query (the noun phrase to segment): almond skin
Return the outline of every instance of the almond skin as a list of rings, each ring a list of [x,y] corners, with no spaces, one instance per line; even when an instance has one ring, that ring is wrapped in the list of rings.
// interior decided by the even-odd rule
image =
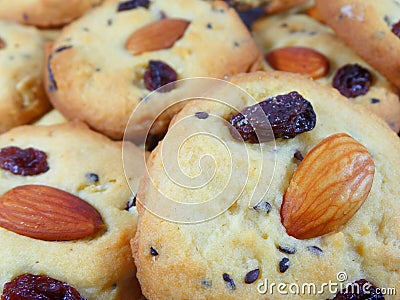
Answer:
[[[94,234],[105,226],[100,215],[91,205],[79,198],[67,192],[49,186],[39,185],[22,185],[14,188],[5,193],[0,199],[0,226],[16,233],[33,238],[48,241],[63,241],[74,240],[84,238]]]
[[[326,234],[335,230],[349,221],[365,201],[371,189],[375,168],[373,159],[366,148],[347,134],[341,133],[330,136],[322,141],[308,153],[295,172],[290,182],[289,187],[284,195],[281,210],[281,220],[288,234],[299,239],[305,239],[312,238]]]
[[[126,42],[125,46],[132,54],[137,55],[146,52],[159,50],[171,48],[177,40],[183,36],[190,22],[182,19],[165,18],[145,26],[139,29],[129,36]]]
[[[306,14],[312,18],[322,23],[324,23],[324,21],[320,13],[315,5],[313,6],[312,6],[305,11]]]
[[[329,71],[329,62],[327,58],[322,54],[310,48],[302,47],[291,46],[289,47],[278,48],[268,53],[265,57],[270,66],[276,70],[302,74],[307,75],[314,79],[320,78],[326,75]]]
[[[0,37],[0,49],[4,48],[5,47],[5,43]]]

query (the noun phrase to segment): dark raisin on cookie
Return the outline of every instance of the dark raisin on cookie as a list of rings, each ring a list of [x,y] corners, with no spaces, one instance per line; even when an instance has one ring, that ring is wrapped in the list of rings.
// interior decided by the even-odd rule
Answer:
[[[53,53],[59,53],[66,50],[73,48],[73,46],[71,45],[63,45],[65,46],[61,46],[53,51],[55,52]]]
[[[308,246],[307,249],[309,251],[313,254],[317,255],[321,255],[323,254],[323,250],[317,246]]]
[[[374,104],[380,103],[380,99],[375,98],[371,98],[370,101],[373,105]]]
[[[290,260],[286,257],[282,259],[279,263],[279,269],[280,273],[283,273],[287,271],[287,270],[290,266]]]
[[[225,273],[223,275],[223,279],[225,282],[227,286],[230,290],[234,290],[236,289],[236,285],[233,279],[229,274]]]
[[[149,8],[150,2],[149,0],[130,0],[128,1],[120,2],[118,5],[117,11],[119,12],[128,10],[135,9],[139,7]]]
[[[272,209],[272,207],[270,203],[266,201],[262,201],[260,202],[254,206],[253,207],[256,211],[261,212],[265,214],[268,214]]]
[[[64,282],[59,281],[50,277],[46,276],[28,274],[24,274],[17,277],[13,280],[5,284],[2,296],[1,297],[2,300],[30,300],[34,299],[53,300],[86,300],[78,292],[75,288]]]
[[[299,161],[301,162],[304,158],[303,154],[300,152],[302,151],[296,150],[294,154],[294,158]]]
[[[235,139],[242,140],[251,143],[258,143],[267,142],[279,138],[287,139],[292,138],[301,133],[312,130],[315,126],[316,122],[316,115],[310,102],[303,98],[298,92],[294,91],[287,94],[271,97],[255,105],[244,108],[240,113],[231,116],[230,121],[231,126],[229,128],[231,134]]]
[[[155,250],[151,245],[150,250],[150,254],[153,256],[158,256],[159,254],[157,250]]]
[[[29,176],[38,175],[47,172],[49,168],[47,161],[47,156],[45,152],[39,150],[34,148],[29,148],[23,149],[13,146],[8,147],[0,149],[0,165],[2,169],[9,171],[14,174],[24,176]]]
[[[335,297],[331,300],[370,300],[385,299],[383,295],[378,292],[378,288],[368,281],[364,279],[361,279],[350,284],[345,287],[341,292],[337,293]]]
[[[250,284],[255,282],[258,278],[260,273],[260,271],[257,267],[257,269],[252,270],[247,273],[244,280],[246,284]]]
[[[161,87],[177,80],[177,74],[174,69],[167,64],[161,61],[155,60],[150,60],[148,67],[144,75],[144,81],[145,85],[148,90],[152,91],[156,90]],[[165,92],[169,90],[161,90]]]
[[[372,75],[368,70],[361,66],[357,64],[348,64],[338,69],[333,79],[333,87],[337,89],[341,94],[349,98],[353,98],[361,95],[365,95],[368,91],[372,82]]]
[[[279,245],[278,248],[278,250],[284,253],[289,254],[295,254],[297,252],[296,248],[292,247],[285,246]]]
[[[95,173],[87,173],[85,176],[89,181],[93,183],[97,183],[99,180],[99,176]]]
[[[132,195],[129,199],[126,205],[125,210],[129,211],[131,208],[136,206],[136,195]]]
[[[400,21],[396,23],[392,26],[392,30],[391,30],[396,36],[400,38]]]
[[[210,115],[206,112],[200,111],[202,112],[196,112],[195,115],[198,119],[207,119],[209,116]]]

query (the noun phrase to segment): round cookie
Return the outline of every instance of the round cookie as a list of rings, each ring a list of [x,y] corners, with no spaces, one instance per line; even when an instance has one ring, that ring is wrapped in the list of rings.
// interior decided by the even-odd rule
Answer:
[[[396,0],[369,1],[359,0],[342,0],[338,1],[320,0],[316,0],[316,7],[323,20],[334,29],[337,35],[361,57],[400,88],[400,58],[398,54],[400,51],[400,3]]]
[[[0,19],[4,19],[30,25],[41,27],[57,27],[66,24],[79,17],[87,11],[100,4],[103,0],[69,0],[67,6],[64,0],[22,0],[16,1],[0,0]]]
[[[44,41],[39,31],[34,28],[0,20],[0,88],[0,133],[7,131],[13,127],[31,122],[38,118],[49,110],[51,106],[47,99],[43,84],[43,77],[45,57],[43,46],[44,46]]]
[[[186,105],[173,121],[165,138],[152,153],[148,162],[148,172],[140,184],[138,198],[139,221],[137,234],[132,242],[133,253],[138,271],[137,275],[144,295],[150,299],[329,299],[335,296],[327,287],[332,282],[331,291],[335,291],[348,283],[363,279],[380,288],[400,288],[400,251],[398,245],[400,229],[397,219],[400,204],[397,200],[400,189],[398,182],[400,174],[394,167],[400,160],[400,142],[397,136],[385,123],[365,109],[356,107],[331,88],[297,74],[273,71],[236,75],[230,81],[242,88],[258,101],[296,91],[310,102],[316,115],[316,125],[312,130],[299,134],[292,139],[281,139],[260,144],[245,143],[248,152],[243,152],[243,143],[232,137],[227,121],[235,111],[232,107],[240,110],[255,103],[248,99],[221,99],[225,104],[212,101],[194,101]],[[339,133],[346,133],[368,150],[375,164],[375,173],[370,192],[358,212],[345,224],[325,235],[302,239],[288,235],[280,217],[283,197],[296,171],[307,158],[310,151],[326,138]],[[194,224],[186,224],[168,221],[145,209],[150,205],[161,207],[165,204],[161,195],[182,203],[200,202],[215,198],[217,194],[234,200],[234,204],[215,218]],[[194,180],[199,173],[210,173],[206,163],[201,160],[211,155],[216,172],[209,184],[195,188],[185,188],[181,183],[183,174]],[[252,191],[256,185],[264,186],[265,194],[258,205],[251,205]],[[245,177],[245,186],[232,189],[223,188],[227,177],[238,183]],[[326,168],[312,183],[318,190],[322,181],[336,178],[324,178],[328,172]],[[258,176],[262,161],[266,161],[266,175],[273,173],[272,182],[269,176]],[[179,145],[179,152],[167,152],[175,140],[184,141]],[[300,292],[307,284],[314,285],[319,292]],[[180,165],[175,170],[166,168],[172,161]],[[341,154],[332,148],[325,158]],[[209,202],[210,209],[219,203]],[[238,153],[237,160],[232,162],[232,157]],[[243,191],[235,198],[236,190]],[[397,299],[387,295],[385,299]],[[343,214],[339,206],[338,215]],[[192,126],[179,126],[188,123]]]
[[[132,201],[134,197],[127,183],[122,164],[122,143],[112,141],[106,137],[89,129],[85,125],[77,123],[65,123],[57,125],[42,126],[24,125],[0,135],[0,189],[1,193],[0,204],[2,210],[5,206],[3,201],[4,195],[14,188],[23,188],[30,202],[34,204],[24,208],[34,216],[40,214],[35,208],[47,209],[45,194],[52,195],[43,191],[40,197],[44,204],[37,206],[29,192],[28,186],[32,185],[58,189],[68,193],[69,198],[76,196],[98,212],[104,224],[101,230],[93,234],[69,240],[63,240],[68,231],[61,233],[52,240],[47,240],[47,232],[54,229],[49,227],[38,237],[12,231],[5,224],[3,211],[0,211],[0,235],[2,242],[0,250],[0,296],[6,283],[13,281],[16,277],[25,274],[46,276],[67,283],[77,290],[84,299],[122,299],[138,300],[141,294],[135,275],[135,268],[131,253],[129,242],[135,233],[137,224],[137,213]],[[130,150],[125,153],[125,159],[134,171],[129,176],[128,180],[131,188],[137,188],[139,179],[144,169],[144,152],[134,145],[126,142],[125,146]],[[65,207],[57,205],[56,210],[61,216],[68,215],[80,221],[79,205],[73,210],[61,213]],[[29,147],[45,153],[45,163],[41,160],[44,156],[37,154],[33,156],[26,154]],[[16,147],[23,149],[13,156],[5,155],[11,153],[8,147]],[[62,227],[71,229],[68,220],[63,220]],[[14,161],[19,168],[11,167]],[[25,159],[21,155],[25,149]],[[47,215],[50,221],[53,215]],[[21,176],[23,169],[26,176]]]
[[[210,2],[191,0],[168,0],[142,1],[140,5],[134,8],[128,7],[121,2],[113,0],[104,3],[64,29],[60,37],[55,41],[48,65],[49,73],[49,97],[56,108],[69,119],[80,119],[93,128],[115,139],[121,139],[130,115],[138,104],[154,88],[177,79],[201,76],[222,78],[225,76],[247,71],[259,66],[261,56],[250,34],[237,15],[235,10],[222,1]],[[143,134],[140,130],[155,119],[159,113],[153,105],[144,109],[143,114],[136,119],[138,136]],[[166,37],[169,43],[163,44]]]
[[[348,97],[351,102],[360,104],[372,111],[386,121],[394,131],[398,132],[400,129],[400,105],[399,96],[397,88],[378,72],[364,61],[340,40],[329,27],[303,14],[282,14],[280,15],[270,16],[258,21],[252,28],[254,38],[259,47],[265,55],[273,54],[276,49],[288,47],[303,47],[314,50],[323,55],[324,59],[328,61],[329,65],[329,71],[323,76],[316,79],[332,87],[334,78],[339,69],[347,65],[352,65],[356,64],[368,70],[372,77],[371,84],[365,94],[354,97]],[[272,68],[266,61],[266,69]]]

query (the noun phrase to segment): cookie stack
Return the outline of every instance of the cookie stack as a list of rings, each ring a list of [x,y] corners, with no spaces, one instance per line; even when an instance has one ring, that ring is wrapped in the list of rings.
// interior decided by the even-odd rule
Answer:
[[[400,6],[397,1],[253,0],[106,0],[68,1],[16,1],[12,4],[0,0],[0,111],[0,239],[0,299],[272,299],[397,299],[396,292],[400,292],[400,231],[396,214],[400,211],[397,163],[400,159],[400,108],[399,95]]]

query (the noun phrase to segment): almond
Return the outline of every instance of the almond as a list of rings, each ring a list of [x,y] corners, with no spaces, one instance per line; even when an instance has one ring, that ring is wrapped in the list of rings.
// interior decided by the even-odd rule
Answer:
[[[313,6],[312,6],[305,11],[306,14],[312,18],[322,23],[324,23],[324,21],[320,13],[315,5]]]
[[[22,185],[14,188],[5,193],[0,199],[0,226],[16,233],[33,238],[48,241],[63,241],[80,239],[91,235],[97,232],[105,226],[100,215],[91,205],[79,198],[67,192],[49,186],[39,185]]]
[[[5,43],[0,37],[0,49],[4,48],[5,47]]]
[[[127,40],[125,46],[132,54],[137,55],[145,52],[171,48],[177,40],[181,38],[184,34],[190,23],[191,22],[181,19],[166,18],[147,25],[139,29],[132,34],[130,36]]]
[[[326,75],[329,71],[329,62],[327,58],[322,54],[312,49],[304,47],[289,46],[289,47],[278,48],[272,51],[264,57],[273,69],[277,70],[307,75],[314,79],[320,78]]]
[[[325,139],[309,152],[296,170],[284,195],[281,210],[281,220],[289,235],[299,239],[306,239],[320,236],[335,230],[349,221],[361,206],[369,194],[373,180],[375,167],[373,159],[366,148],[347,134],[339,133]]]

